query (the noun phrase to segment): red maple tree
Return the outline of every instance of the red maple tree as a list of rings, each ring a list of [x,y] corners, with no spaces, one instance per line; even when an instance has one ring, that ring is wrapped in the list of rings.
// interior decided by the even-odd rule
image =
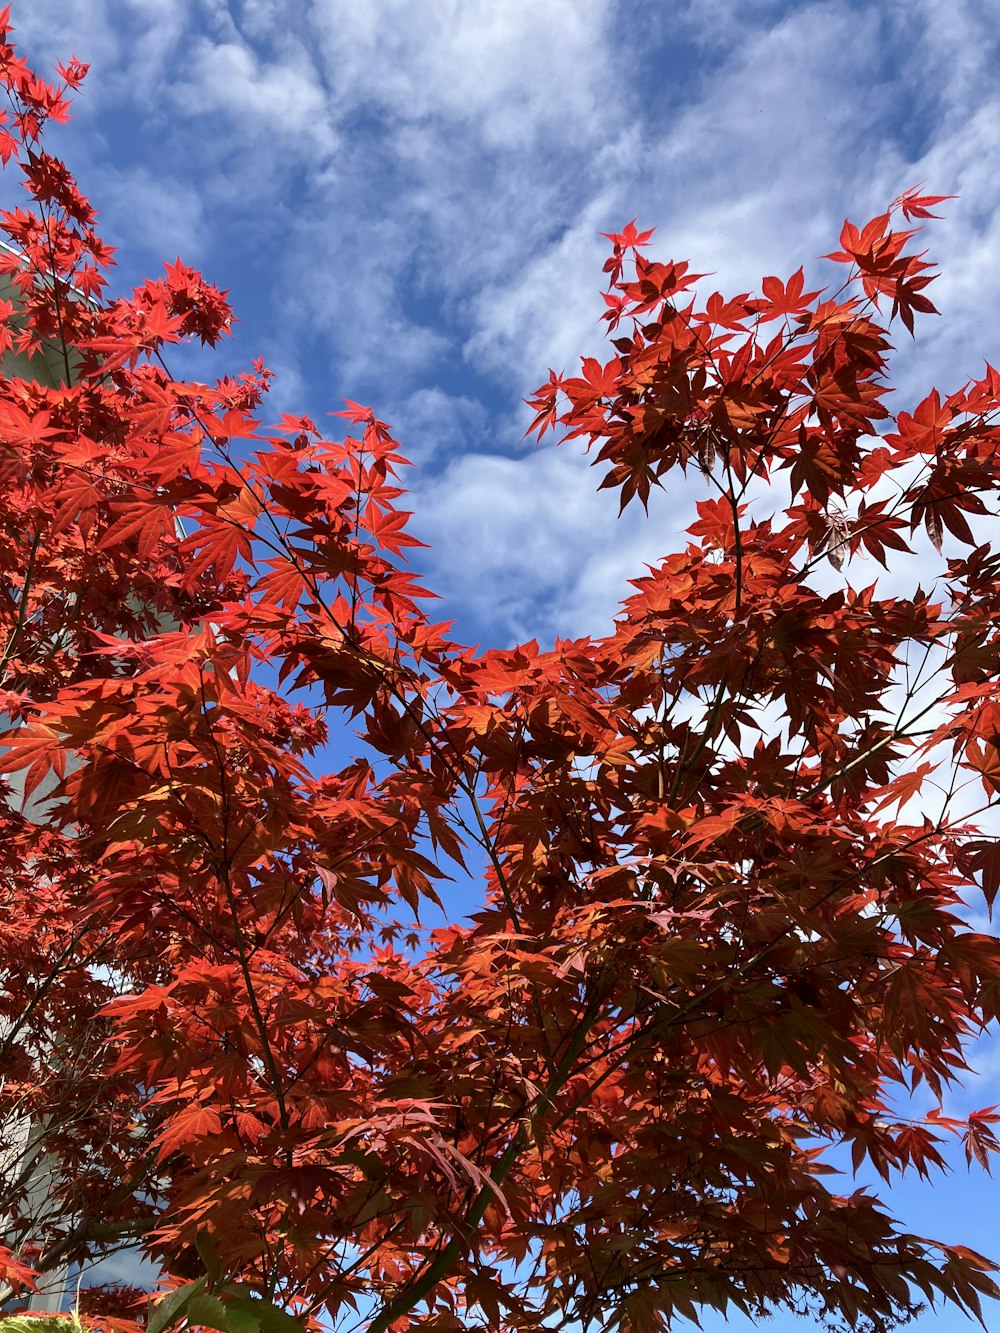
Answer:
[[[219,341],[231,320],[226,296],[178,261],[127,297],[105,296],[111,256],[71,175],[41,144],[86,70],[74,60],[49,85],[16,56],[3,10],[0,77],[9,95],[0,153],[23,177],[31,202],[2,216],[15,251],[0,260],[13,297],[0,308],[4,352],[59,357],[55,384],[11,372],[0,379],[0,706],[7,714],[0,813],[0,1129],[30,1120],[51,1176],[50,1213],[39,1223],[8,1151],[1,1297],[65,1262],[134,1242],[162,1267],[170,1293],[137,1310],[135,1293],[85,1292],[83,1319],[104,1326],[191,1324],[244,1333],[308,1326],[520,1330],[592,1325],[648,1333],[706,1306],[758,1312],[787,1304],[857,1328],[892,1328],[928,1297],[977,1313],[993,1265],[967,1248],[905,1233],[874,1194],[833,1173],[823,1156],[841,1142],[884,1176],[941,1168],[943,1139],[958,1133],[981,1164],[996,1147],[991,1109],[960,1123],[942,1115],[941,1097],[1000,1004],[1000,942],[968,927],[962,904],[1000,888],[1000,855],[975,820],[1000,792],[1000,555],[980,526],[1000,482],[997,371],[894,416],[887,406],[890,325],[929,311],[930,268],[895,219],[927,219],[938,199],[910,192],[862,229],[844,224],[835,295],[766,276],[760,296],[700,296],[685,263],[650,261],[634,224],[609,237],[607,317],[614,352],[538,389],[534,429],[584,441],[622,506],[686,479],[699,513],[679,547],[636,578],[609,635],[476,653],[453,641],[411,569],[397,442],[368,408],[348,402],[346,439],[328,441],[305,416],[266,425],[266,368],[212,383],[178,382],[167,369],[172,344]],[[935,590],[883,595],[867,555],[905,580],[915,535],[936,551]],[[446,876],[468,879],[471,915],[443,929],[424,929],[419,914]],[[324,772],[330,730],[362,734],[353,759]]]

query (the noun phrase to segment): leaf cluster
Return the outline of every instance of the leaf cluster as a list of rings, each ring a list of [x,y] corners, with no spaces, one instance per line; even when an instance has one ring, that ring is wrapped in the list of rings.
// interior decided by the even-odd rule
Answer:
[[[836,1178],[825,1152],[839,1143],[885,1178],[941,1170],[950,1136],[984,1167],[997,1146],[992,1107],[960,1123],[941,1114],[943,1092],[967,1070],[968,1043],[1000,1009],[1000,943],[966,923],[969,895],[997,895],[1000,865],[986,821],[1000,791],[1000,556],[980,529],[1000,483],[997,371],[893,415],[887,406],[891,326],[929,312],[929,268],[895,218],[924,219],[939,200],[910,191],[865,227],[843,227],[838,292],[807,291],[804,272],[763,278],[760,295],[699,295],[686,263],[649,260],[650,232],[612,234],[606,300],[613,355],[549,380],[533,397],[534,428],[584,443],[623,507],[687,480],[698,513],[679,547],[635,578],[608,635],[477,651],[454,641],[413,569],[399,444],[370,409],[348,401],[343,439],[329,439],[305,416],[267,423],[267,368],[200,384],[169,373],[171,347],[223,338],[232,319],[225,295],[179,261],[126,297],[105,297],[110,254],[70,173],[41,148],[45,123],[63,118],[79,63],[46,85],[17,56],[0,13],[1,155],[23,176],[32,204],[1,219],[17,253],[0,260],[11,294],[0,315],[0,582],[0,703],[10,719],[0,758],[0,1140],[28,1124],[52,1184],[41,1216],[23,1151],[0,1154],[7,1245],[0,1252],[4,1299],[61,1263],[136,1244],[163,1268],[167,1290],[144,1311],[150,1333],[184,1322],[229,1333],[282,1333],[303,1326],[534,1330],[575,1322],[649,1333],[706,1306],[760,1313],[786,1304],[879,1331],[940,1299],[978,1315],[994,1265],[961,1245],[906,1233],[873,1193]],[[420,920],[448,877],[467,887],[469,914],[437,930]],[[142,1314],[125,1298],[92,1318],[113,1328]],[[895,591],[856,576],[868,556],[893,575]]]

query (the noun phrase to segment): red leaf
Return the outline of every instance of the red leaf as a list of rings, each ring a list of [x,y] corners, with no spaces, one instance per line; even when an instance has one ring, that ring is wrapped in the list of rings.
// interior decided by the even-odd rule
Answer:
[[[219,1113],[212,1106],[196,1104],[181,1111],[169,1119],[154,1141],[159,1150],[157,1161],[160,1165],[174,1152],[186,1146],[219,1133],[222,1127]]]

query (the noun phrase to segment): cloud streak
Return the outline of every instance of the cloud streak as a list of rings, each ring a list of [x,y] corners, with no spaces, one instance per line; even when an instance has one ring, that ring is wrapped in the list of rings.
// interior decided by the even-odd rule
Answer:
[[[344,394],[368,399],[411,436],[421,467],[414,489],[415,527],[436,544],[433,567],[485,634],[493,606],[499,633],[551,634],[605,625],[624,588],[627,560],[668,550],[690,518],[690,506],[656,504],[648,528],[636,518],[619,527],[574,450],[527,452],[517,443],[526,417],[519,403],[551,367],[571,369],[577,353],[602,351],[599,289],[604,231],[634,215],[658,229],[657,250],[716,273],[706,284],[743,291],[832,247],[844,213],[864,218],[915,179],[963,196],[928,238],[945,271],[934,292],[946,319],[924,322],[917,345],[899,349],[899,402],[979,371],[978,356],[996,354],[979,312],[1000,295],[1000,219],[994,183],[1000,163],[1000,96],[995,85],[996,34],[983,5],[928,0],[873,8],[842,0],[795,8],[768,1],[702,0],[636,21],[630,6],[608,0],[413,5],[402,0],[308,0],[293,10],[275,0],[41,0],[16,16],[29,47],[50,58],[73,49],[96,66],[83,102],[85,178],[127,252],[191,256],[232,291],[242,321],[234,354],[265,352],[287,375],[317,417]]]

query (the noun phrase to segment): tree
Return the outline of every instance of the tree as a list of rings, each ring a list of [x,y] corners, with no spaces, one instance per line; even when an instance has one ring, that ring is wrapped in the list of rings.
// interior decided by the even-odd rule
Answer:
[[[683,545],[638,577],[609,636],[472,652],[425,610],[398,480],[405,460],[385,423],[348,401],[346,439],[331,442],[304,416],[265,425],[267,369],[203,384],[172,378],[168,349],[187,339],[215,345],[231,320],[225,296],[178,260],[126,298],[105,297],[110,254],[70,173],[41,144],[86,70],[74,60],[48,85],[15,55],[4,10],[0,71],[13,107],[0,128],[0,154],[23,174],[32,205],[3,215],[18,256],[0,261],[20,295],[3,309],[2,345],[28,354],[50,339],[63,351],[62,383],[0,378],[0,502],[5,733],[0,1017],[4,1023],[0,1125],[29,1114],[55,1181],[42,1235],[12,1181],[0,1271],[9,1296],[61,1262],[128,1241],[162,1264],[171,1291],[148,1310],[151,1333],[177,1321],[247,1333],[327,1319],[340,1328],[659,1328],[706,1305],[758,1312],[789,1303],[852,1327],[893,1328],[927,1296],[978,1314],[994,1266],[970,1249],[905,1233],[871,1192],[831,1180],[825,1150],[840,1142],[883,1175],[940,1168],[943,1138],[962,1134],[971,1162],[997,1149],[991,1108],[960,1123],[941,1114],[942,1090],[964,1071],[968,1040],[998,1016],[1000,943],[966,925],[962,903],[1000,888],[1000,858],[982,826],[1000,791],[1000,554],[976,530],[1000,481],[997,371],[893,416],[887,407],[890,326],[928,312],[931,271],[896,218],[924,220],[941,200],[909,192],[862,229],[844,224],[838,292],[806,291],[804,273],[763,279],[761,296],[699,297],[686,264],[652,261],[634,224],[609,238],[607,317],[614,353],[538,390],[534,429],[584,441],[623,507],[683,478],[703,497]],[[445,877],[467,878],[472,913],[446,928],[425,929],[419,915]],[[937,564],[934,589],[884,595],[865,555],[905,582],[924,532]],[[122,1328],[142,1314],[133,1294],[93,1291],[80,1302],[85,1321]],[[353,758],[333,763],[326,743],[358,729]],[[46,792],[45,817],[22,814],[20,796]]]

